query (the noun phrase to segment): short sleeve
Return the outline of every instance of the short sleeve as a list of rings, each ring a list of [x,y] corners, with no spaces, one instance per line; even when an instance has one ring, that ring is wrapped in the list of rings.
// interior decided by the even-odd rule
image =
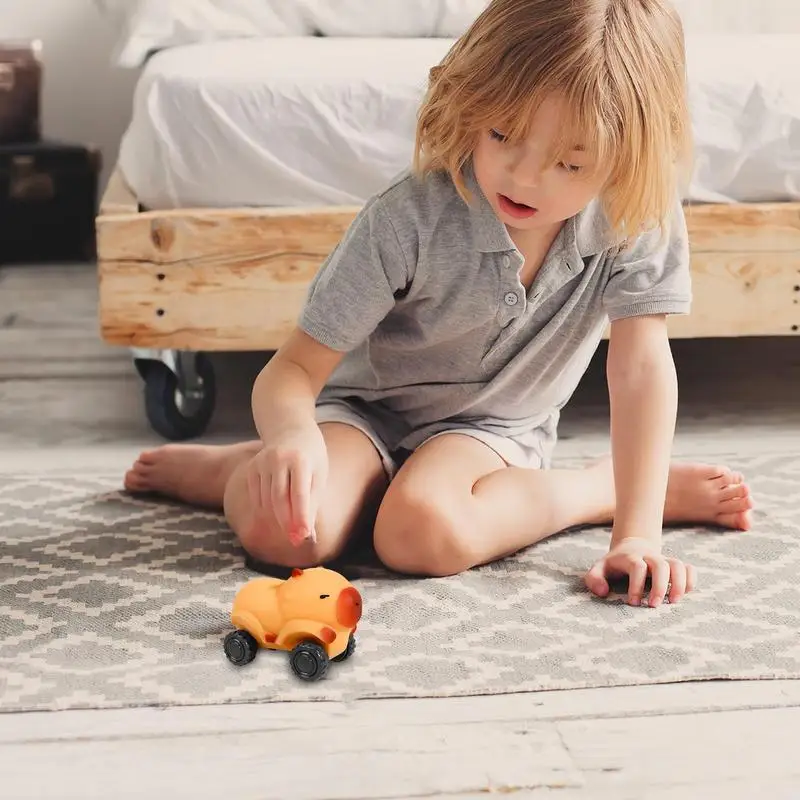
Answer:
[[[660,228],[644,234],[630,247],[621,250],[615,259],[609,279],[604,290],[603,304],[610,321],[644,315],[687,314],[691,311],[692,291],[689,242],[686,219],[679,199],[669,223],[669,228],[662,232]]]
[[[409,281],[409,272],[403,250],[394,227],[379,198],[373,198],[365,204],[339,243],[322,265],[311,284],[298,324],[311,337],[334,350],[345,352],[352,350],[365,340],[393,308],[397,294],[405,290]]]

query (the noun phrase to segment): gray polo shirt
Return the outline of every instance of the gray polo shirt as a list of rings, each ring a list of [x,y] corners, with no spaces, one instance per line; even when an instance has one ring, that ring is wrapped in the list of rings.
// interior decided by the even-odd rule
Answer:
[[[320,343],[346,353],[323,391],[323,398],[357,398],[398,421],[390,447],[416,448],[426,426],[445,420],[458,420],[521,437],[541,427],[553,433],[561,409],[575,390],[603,336],[608,321],[637,315],[689,313],[691,292],[688,237],[680,200],[669,237],[657,231],[644,235],[626,251],[613,243],[603,212],[595,202],[565,224],[527,293],[518,276],[524,259],[481,192],[469,165],[464,175],[474,197],[471,207],[464,203],[446,173],[419,179],[408,172],[367,202],[313,281],[298,325]]]

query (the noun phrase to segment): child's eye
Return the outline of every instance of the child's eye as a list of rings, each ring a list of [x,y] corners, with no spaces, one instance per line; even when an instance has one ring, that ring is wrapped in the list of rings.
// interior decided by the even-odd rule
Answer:
[[[490,136],[494,139],[501,142],[506,142],[507,137],[495,129],[491,129]]]
[[[559,165],[569,173],[574,173],[578,172],[584,168],[580,166],[564,163],[563,162]]]
[[[321,594],[320,597],[320,599],[326,599],[330,597],[330,595],[328,594]]]

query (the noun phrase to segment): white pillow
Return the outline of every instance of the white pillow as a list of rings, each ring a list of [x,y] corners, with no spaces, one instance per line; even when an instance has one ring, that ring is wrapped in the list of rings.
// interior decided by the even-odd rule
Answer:
[[[314,32],[307,22],[302,4],[289,0],[130,0],[131,4],[126,11],[126,31],[115,55],[115,61],[120,67],[132,68],[141,66],[150,54],[162,49],[201,42],[234,38],[301,36],[310,35]]]
[[[133,68],[141,66],[150,54],[163,49],[201,42],[233,38],[304,36],[321,35],[335,37],[353,37],[456,38],[464,32],[487,4],[489,0],[129,0],[126,16],[126,32],[116,52],[115,61],[120,67]]]
[[[489,0],[299,0],[298,4],[305,7],[307,21],[313,29],[326,36],[352,37],[429,37],[452,38],[460,36],[485,7]]]
[[[440,13],[435,36],[446,38],[457,38],[462,35],[489,4],[489,0],[439,0]]]

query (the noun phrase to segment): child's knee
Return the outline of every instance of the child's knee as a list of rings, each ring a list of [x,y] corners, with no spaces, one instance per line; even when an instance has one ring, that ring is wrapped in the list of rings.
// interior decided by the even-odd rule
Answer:
[[[247,483],[247,462],[234,471],[225,489],[224,508],[226,520],[247,553],[255,560],[272,565],[290,568],[307,568],[320,565],[333,560],[341,554],[341,538],[331,534],[326,525],[323,512],[318,517],[316,526],[317,542],[308,541],[299,546],[293,545],[278,524],[276,519],[269,508],[254,508]]]
[[[386,567],[398,572],[436,577],[458,574],[475,566],[475,553],[472,545],[472,527],[465,509],[456,508],[456,504],[410,491],[399,485],[396,489],[391,485],[377,516],[374,535],[375,552]]]

